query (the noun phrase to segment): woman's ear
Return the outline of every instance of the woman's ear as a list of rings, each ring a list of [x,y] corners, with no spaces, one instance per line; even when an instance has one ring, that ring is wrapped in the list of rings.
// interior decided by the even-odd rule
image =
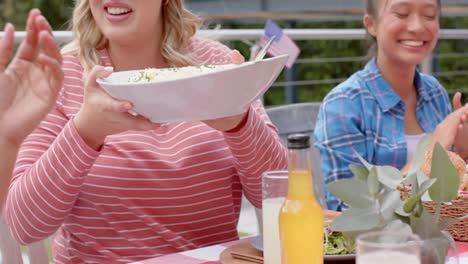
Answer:
[[[363,21],[364,27],[368,30],[366,31],[374,37],[376,36],[376,24],[373,17],[371,15],[367,14],[365,14],[363,18]]]

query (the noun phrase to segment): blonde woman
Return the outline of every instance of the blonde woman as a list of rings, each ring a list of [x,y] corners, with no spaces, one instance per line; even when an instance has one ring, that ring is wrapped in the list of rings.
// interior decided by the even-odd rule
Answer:
[[[282,169],[287,167],[286,151],[279,141],[276,130],[269,121],[260,103],[254,103],[246,113],[216,120],[178,123],[152,124],[143,117],[128,114],[133,104],[111,98],[96,83],[96,78],[107,76],[113,70],[117,71],[203,64],[222,64],[242,61],[242,57],[218,42],[193,37],[200,24],[200,20],[185,8],[182,0],[129,0],[123,1],[77,0],[73,15],[73,29],[76,39],[66,46],[63,67],[65,82],[55,107],[32,135],[28,137],[22,147],[11,184],[5,212],[13,235],[20,243],[29,243],[43,239],[58,231],[53,248],[55,263],[111,263],[130,262],[233,240],[238,238],[236,227],[238,221],[242,191],[257,208],[261,206],[261,173],[267,170]]]
[[[62,58],[59,51],[59,47],[55,44],[51,33],[51,29],[46,20],[36,8],[29,12],[26,28],[26,38],[21,44],[11,63],[7,65],[14,48],[14,26],[8,23],[4,30],[4,37],[0,42],[0,152],[0,210],[3,204],[18,151],[23,140],[38,124],[40,120],[44,117],[54,104],[63,81],[63,74],[61,70],[61,62]],[[32,82],[37,85],[31,86]]]

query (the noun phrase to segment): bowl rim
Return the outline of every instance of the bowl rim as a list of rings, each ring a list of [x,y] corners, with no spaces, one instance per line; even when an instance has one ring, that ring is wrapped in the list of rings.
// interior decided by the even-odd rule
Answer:
[[[274,60],[278,60],[289,57],[287,54],[284,54],[264,59],[260,61],[246,61],[240,64],[236,67],[228,68],[217,71],[212,71],[204,73],[197,75],[188,76],[174,79],[162,81],[154,81],[138,83],[124,82],[120,82],[116,83],[107,81],[105,80],[111,76],[104,78],[97,78],[96,81],[98,84],[108,86],[108,85],[113,86],[144,86],[165,83],[169,83],[176,82],[189,79],[198,78],[211,75],[219,74],[224,72],[251,66],[259,63],[263,63],[268,62]],[[145,70],[140,68],[139,70],[133,70],[113,72],[112,74],[120,74],[131,73]],[[233,63],[227,64],[218,64],[221,65],[228,65]]]

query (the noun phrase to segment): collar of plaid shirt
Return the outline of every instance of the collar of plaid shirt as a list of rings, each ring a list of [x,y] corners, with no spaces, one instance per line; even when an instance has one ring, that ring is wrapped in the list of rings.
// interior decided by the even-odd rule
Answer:
[[[372,94],[374,95],[377,101],[384,112],[388,111],[402,101],[398,95],[386,80],[380,71],[377,65],[376,58],[374,57],[368,62],[363,71],[361,71],[362,77],[366,82],[367,86]],[[418,95],[418,100],[422,100],[429,101],[430,99],[427,93],[421,78],[420,72],[416,69],[414,83],[417,89]]]

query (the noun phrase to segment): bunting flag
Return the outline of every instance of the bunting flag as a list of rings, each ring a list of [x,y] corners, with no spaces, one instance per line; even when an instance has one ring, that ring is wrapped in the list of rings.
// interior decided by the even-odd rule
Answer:
[[[300,52],[299,48],[293,40],[283,33],[283,31],[276,23],[271,20],[268,20],[265,26],[264,31],[264,35],[262,35],[258,43],[258,44],[262,49],[273,35],[275,38],[272,44],[268,50],[267,53],[272,56],[276,56],[285,54],[290,55],[286,64],[286,67],[291,68],[295,62]]]

